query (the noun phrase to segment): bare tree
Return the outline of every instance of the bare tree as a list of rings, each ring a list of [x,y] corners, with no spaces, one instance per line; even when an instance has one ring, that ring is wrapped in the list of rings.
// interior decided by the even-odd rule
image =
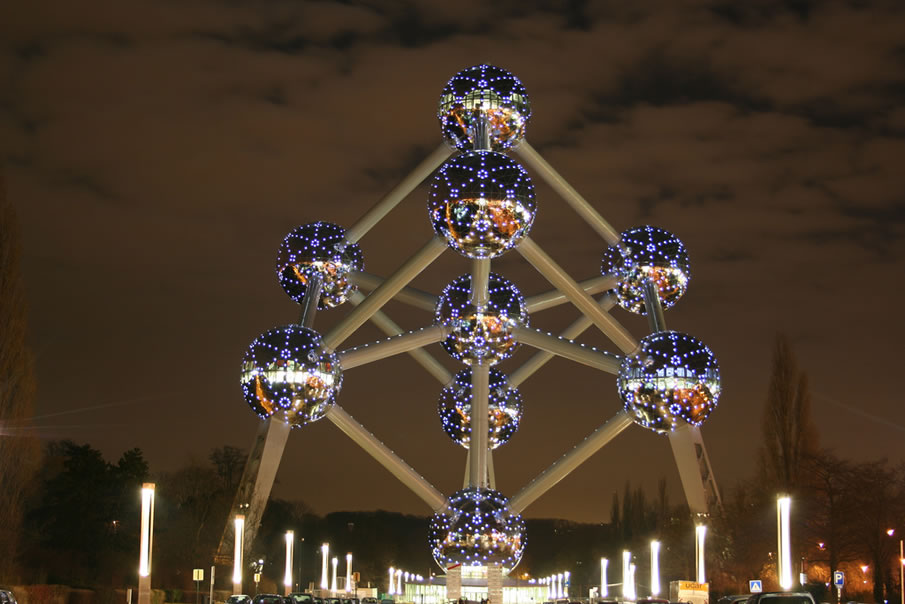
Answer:
[[[25,435],[23,423],[32,415],[35,389],[33,358],[26,344],[26,304],[23,280],[20,271],[20,244],[15,211],[6,199],[2,167],[0,165],[0,491],[3,495],[3,503],[0,507],[0,580],[6,582],[15,579],[17,555],[22,528],[23,501],[30,479],[36,468],[36,460],[39,450],[36,438]]]
[[[811,403],[806,374],[798,369],[796,360],[785,337],[780,334],[776,339],[773,356],[771,377],[763,417],[763,444],[761,448],[761,470],[764,474],[764,483],[786,493],[793,493],[800,481],[804,459],[817,451],[817,438],[811,415]]]

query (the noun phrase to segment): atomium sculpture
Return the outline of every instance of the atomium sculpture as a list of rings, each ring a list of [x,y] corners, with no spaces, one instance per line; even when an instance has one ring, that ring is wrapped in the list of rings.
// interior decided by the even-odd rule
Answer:
[[[282,288],[302,306],[300,323],[268,331],[253,342],[242,364],[241,382],[247,404],[266,421],[255,443],[233,508],[246,513],[246,548],[253,540],[289,431],[326,417],[429,505],[433,512],[428,543],[440,567],[457,564],[501,567],[506,573],[517,565],[527,542],[521,511],[633,423],[669,437],[690,508],[701,515],[720,501],[698,427],[715,410],[721,390],[718,364],[710,350],[695,337],[667,329],[663,314],[686,293],[690,277],[689,259],[683,243],[671,233],[645,224],[619,234],[523,138],[531,111],[524,85],[510,73],[492,65],[477,65],[454,75],[441,93],[437,116],[445,143],[348,230],[326,221],[303,225],[289,233],[279,250],[276,270]],[[447,497],[351,417],[336,400],[347,371],[405,351],[441,383],[439,410],[443,432],[468,451],[465,488]],[[524,404],[517,388],[543,366],[555,354],[617,376],[613,396],[622,400],[623,408],[514,495],[508,497],[496,490],[491,451],[506,444],[519,428],[524,407],[533,405],[529,393]],[[528,235],[539,209],[529,171],[503,153],[513,149],[603,240],[602,276],[578,283]],[[436,235],[385,279],[364,273],[359,240],[432,173],[427,215]],[[438,296],[409,288],[407,284],[448,248],[471,260],[472,272],[455,278]],[[553,290],[527,298],[504,276],[490,271],[492,259],[514,249],[551,283]],[[529,326],[529,315],[568,300],[581,316],[558,337]],[[405,332],[380,310],[392,298],[434,314],[423,329]],[[608,312],[614,305],[647,317],[652,332],[638,341]],[[342,342],[370,319],[390,337],[368,345],[341,350]],[[356,306],[323,335],[312,328],[316,311],[338,307],[347,301]],[[609,338],[617,351],[600,351],[575,339],[593,325]],[[529,361],[505,374],[500,366],[519,344],[539,349]],[[438,343],[465,367],[453,376],[424,348]],[[228,527],[220,546],[221,556],[229,558]]]

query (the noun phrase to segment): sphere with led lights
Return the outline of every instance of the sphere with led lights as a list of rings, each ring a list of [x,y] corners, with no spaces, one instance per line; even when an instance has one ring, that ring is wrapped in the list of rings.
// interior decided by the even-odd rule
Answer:
[[[508,149],[524,139],[526,125],[531,115],[530,105],[526,90],[520,81],[508,71],[491,65],[483,64],[465,69],[451,78],[442,91],[438,109],[438,116],[445,141],[461,150],[475,149],[475,131],[483,121],[489,130],[490,148],[496,151]]]
[[[519,391],[509,387],[508,379],[504,374],[494,369],[489,370],[488,420],[489,436],[488,444],[491,449],[495,449],[507,442],[517,430],[522,414],[522,403]],[[444,431],[453,441],[467,449],[470,447],[472,386],[472,369],[468,368],[457,373],[453,382],[442,390],[439,403],[439,413]]]
[[[322,277],[322,289],[317,308],[323,309],[335,307],[346,301],[355,288],[348,278],[349,272],[363,270],[363,259],[359,244],[345,242],[345,229],[335,224],[326,222],[314,222],[297,227],[284,238],[277,255],[276,272],[282,288],[294,301],[301,302],[305,294],[309,277],[318,274]]]
[[[512,329],[517,326],[528,326],[527,305],[524,298],[512,282],[491,272],[488,281],[488,302],[479,308],[470,302],[471,274],[461,275],[446,287],[441,294],[435,315],[436,322],[450,328],[451,332],[443,342],[444,347],[450,355],[468,365],[476,363],[496,364],[512,355],[517,344],[512,335]]]
[[[263,419],[273,417],[297,428],[322,418],[334,401],[342,383],[342,372],[337,353],[325,348],[321,335],[312,329],[293,324],[267,331],[252,342],[243,359],[241,371],[241,383],[245,400],[255,413]]]
[[[514,568],[520,560],[526,543],[526,525],[521,515],[512,513],[507,499],[497,491],[491,489],[470,487],[459,491],[451,496],[445,509],[432,515],[429,530],[429,542],[434,559],[444,570],[454,563],[469,566],[481,566],[496,564],[508,569]]]
[[[626,410],[633,414],[635,423],[659,433],[666,433],[686,424],[697,426],[704,422],[716,407],[721,390],[719,367],[713,354],[709,348],[694,337],[674,331],[664,331],[651,334],[642,339],[638,351],[625,357],[621,365],[618,378],[618,391]]]
[[[662,306],[665,310],[674,305],[686,291],[690,277],[689,259],[684,244],[676,237],[667,231],[651,226],[642,226],[623,231],[619,244],[610,247],[604,252],[601,271],[604,276],[614,276],[619,280],[615,290],[619,305],[630,312],[643,315],[647,314],[644,299],[644,285],[649,280],[653,280],[657,288]]]
[[[450,246],[469,258],[493,258],[515,246],[526,236],[532,225],[536,214],[535,192],[530,177],[522,166],[505,155],[490,151],[469,151],[449,160],[436,172],[429,194],[429,216],[435,231],[447,240]]]

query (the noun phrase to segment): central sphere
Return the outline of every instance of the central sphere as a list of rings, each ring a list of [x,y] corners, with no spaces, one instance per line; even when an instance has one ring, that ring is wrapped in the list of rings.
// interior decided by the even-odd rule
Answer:
[[[321,335],[312,329],[293,324],[267,331],[252,342],[243,359],[240,378],[245,400],[250,407],[263,419],[274,417],[296,428],[320,419],[334,402],[342,383],[342,372],[338,356],[332,351],[325,348]]]
[[[461,564],[469,566],[481,566],[497,564],[509,569],[514,568],[520,560],[525,546],[526,525],[522,517],[510,511],[508,500],[495,490],[471,487],[458,491],[450,497],[444,510],[433,515],[429,530],[429,543],[433,557],[439,566],[444,569],[453,564]]]
[[[490,369],[488,410],[489,446],[494,449],[507,442],[517,430],[522,414],[522,403],[519,391],[509,387],[507,376],[494,369]],[[439,403],[439,411],[444,431],[453,441],[467,449],[470,447],[472,408],[472,369],[468,368],[457,373],[453,382],[442,390]]]
[[[473,149],[475,145],[475,130],[478,121],[485,121],[488,127],[491,149],[501,151],[512,147],[524,139],[526,125],[531,115],[530,103],[525,88],[519,80],[508,71],[491,65],[483,64],[465,69],[451,78],[442,91],[437,114],[445,141],[461,150]]]
[[[644,284],[651,279],[656,285],[661,304],[664,310],[674,305],[686,291],[690,277],[689,259],[683,243],[670,232],[651,226],[642,226],[630,229],[622,233],[620,243],[607,249],[603,257],[601,272],[605,276],[614,276],[619,280],[615,290],[619,305],[630,312],[643,315],[647,314],[644,301]]]
[[[511,334],[513,327],[528,325],[527,304],[518,289],[508,280],[494,273],[490,273],[488,283],[488,303],[480,308],[470,302],[471,274],[461,275],[446,287],[441,294],[435,315],[436,322],[450,328],[451,332],[443,342],[444,348],[455,358],[468,365],[479,363],[495,364],[511,356],[517,345]]]
[[[536,214],[535,191],[530,177],[522,166],[505,155],[490,151],[465,152],[444,163],[435,176],[429,194],[429,216],[435,231],[447,240],[450,246],[469,258],[493,258],[514,247],[526,236],[532,225]]]
[[[666,433],[686,424],[697,426],[704,422],[716,407],[721,390],[719,367],[711,350],[694,337],[674,331],[664,331],[651,334],[641,340],[638,352],[625,357],[620,368],[618,379],[618,391],[626,410],[632,412],[636,423],[659,433]]]
[[[276,267],[276,272],[281,285],[286,293],[297,302],[301,302],[305,294],[309,278],[317,273],[321,276],[323,285],[317,308],[323,309],[335,307],[343,303],[356,288],[348,281],[348,274],[353,271],[359,271],[363,269],[362,253],[358,244],[345,242],[346,230],[336,224],[325,222],[314,222],[297,227],[285,237],[278,252]]]

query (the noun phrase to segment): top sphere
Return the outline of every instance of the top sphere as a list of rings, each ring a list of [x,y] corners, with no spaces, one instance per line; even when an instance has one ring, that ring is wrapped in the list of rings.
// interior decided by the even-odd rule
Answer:
[[[277,255],[276,272],[281,285],[289,297],[300,303],[304,297],[309,277],[317,273],[321,276],[323,284],[318,306],[321,310],[338,306],[343,303],[356,288],[347,279],[349,272],[363,270],[363,260],[361,250],[357,243],[349,243],[345,241],[345,229],[335,224],[327,222],[314,222],[297,227],[284,238]]]
[[[525,88],[517,78],[506,70],[491,65],[483,64],[465,69],[451,78],[441,93],[438,110],[438,116],[445,140],[460,150],[475,149],[475,125],[480,120],[486,120],[492,150],[501,151],[512,147],[524,138],[526,124],[531,115],[530,105]]]
[[[620,306],[633,313],[647,315],[644,300],[644,285],[650,279],[656,284],[663,310],[672,307],[686,291],[690,277],[689,259],[683,243],[670,232],[651,226],[641,226],[622,232],[620,243],[610,247],[604,252],[601,271],[604,276],[614,276],[619,280],[615,291]]]

